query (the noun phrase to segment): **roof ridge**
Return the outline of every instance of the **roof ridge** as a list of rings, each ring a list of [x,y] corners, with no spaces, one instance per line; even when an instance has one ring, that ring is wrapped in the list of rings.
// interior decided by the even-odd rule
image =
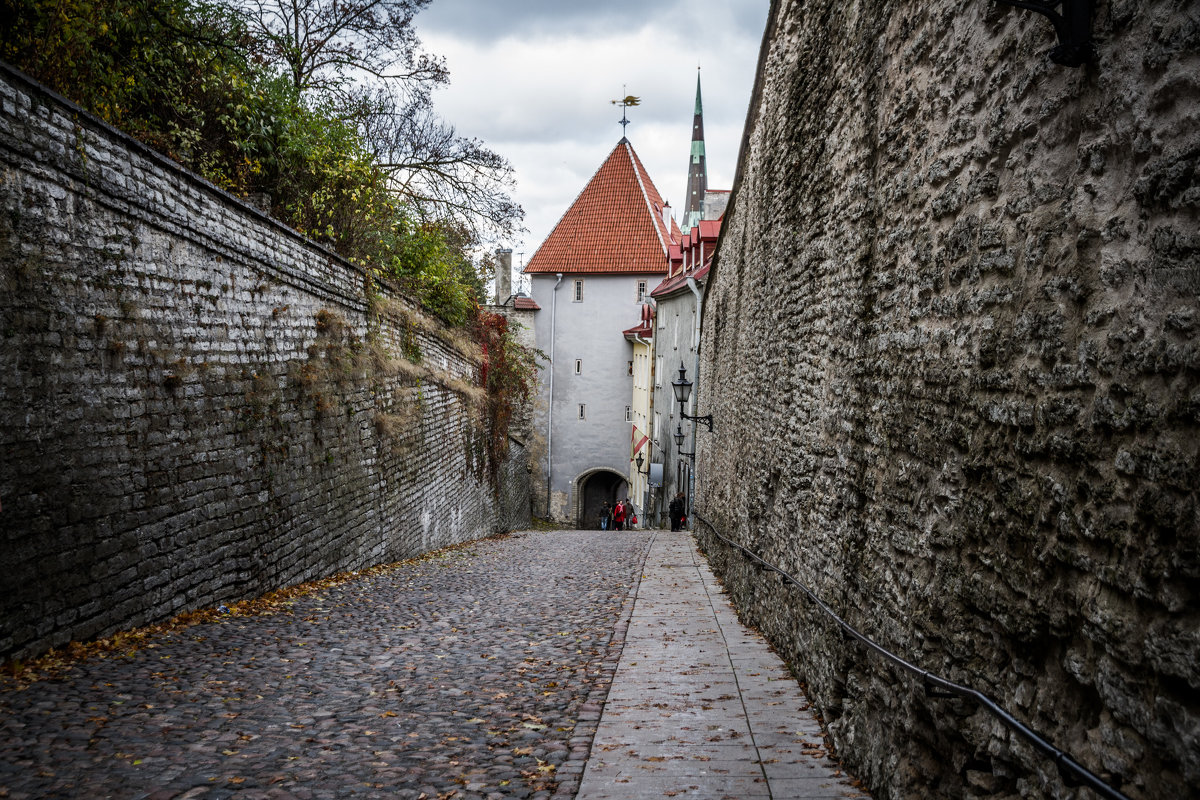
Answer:
[[[626,145],[642,195],[654,224],[654,229],[665,257],[669,255],[667,245],[660,227],[658,217],[661,217],[661,211],[656,214],[651,203],[642,178],[642,166],[631,145],[626,139]]]
[[[630,142],[624,140],[615,146],[536,250],[523,269],[526,274],[565,272],[626,274],[637,273],[662,274],[668,271],[670,247],[675,237],[674,220],[665,220],[662,197]]]

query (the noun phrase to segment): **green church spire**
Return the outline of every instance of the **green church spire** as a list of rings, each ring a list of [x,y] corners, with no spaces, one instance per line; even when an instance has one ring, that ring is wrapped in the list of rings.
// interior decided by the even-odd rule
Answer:
[[[698,68],[693,126],[687,188],[685,198],[684,215],[683,219],[685,232],[695,226],[702,217],[702,212],[704,197],[707,190],[707,175],[704,140],[700,77]]]

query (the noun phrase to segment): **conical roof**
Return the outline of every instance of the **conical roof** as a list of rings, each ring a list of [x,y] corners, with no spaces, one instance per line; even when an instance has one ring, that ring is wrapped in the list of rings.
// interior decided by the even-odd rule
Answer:
[[[524,273],[666,273],[668,269],[668,246],[679,238],[679,228],[663,211],[663,200],[628,140],[623,137],[524,268]]]

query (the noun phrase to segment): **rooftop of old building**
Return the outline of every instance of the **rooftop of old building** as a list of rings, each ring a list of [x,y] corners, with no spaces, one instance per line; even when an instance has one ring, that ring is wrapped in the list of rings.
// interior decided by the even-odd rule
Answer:
[[[679,228],[631,144],[622,138],[524,268],[524,273],[667,273],[669,247],[681,237]]]

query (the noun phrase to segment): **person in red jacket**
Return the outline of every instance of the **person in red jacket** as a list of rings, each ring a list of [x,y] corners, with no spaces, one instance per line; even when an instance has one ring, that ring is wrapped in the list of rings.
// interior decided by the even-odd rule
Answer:
[[[618,501],[613,511],[613,517],[614,529],[618,531],[624,530],[625,523],[627,512],[627,508],[623,501]]]

